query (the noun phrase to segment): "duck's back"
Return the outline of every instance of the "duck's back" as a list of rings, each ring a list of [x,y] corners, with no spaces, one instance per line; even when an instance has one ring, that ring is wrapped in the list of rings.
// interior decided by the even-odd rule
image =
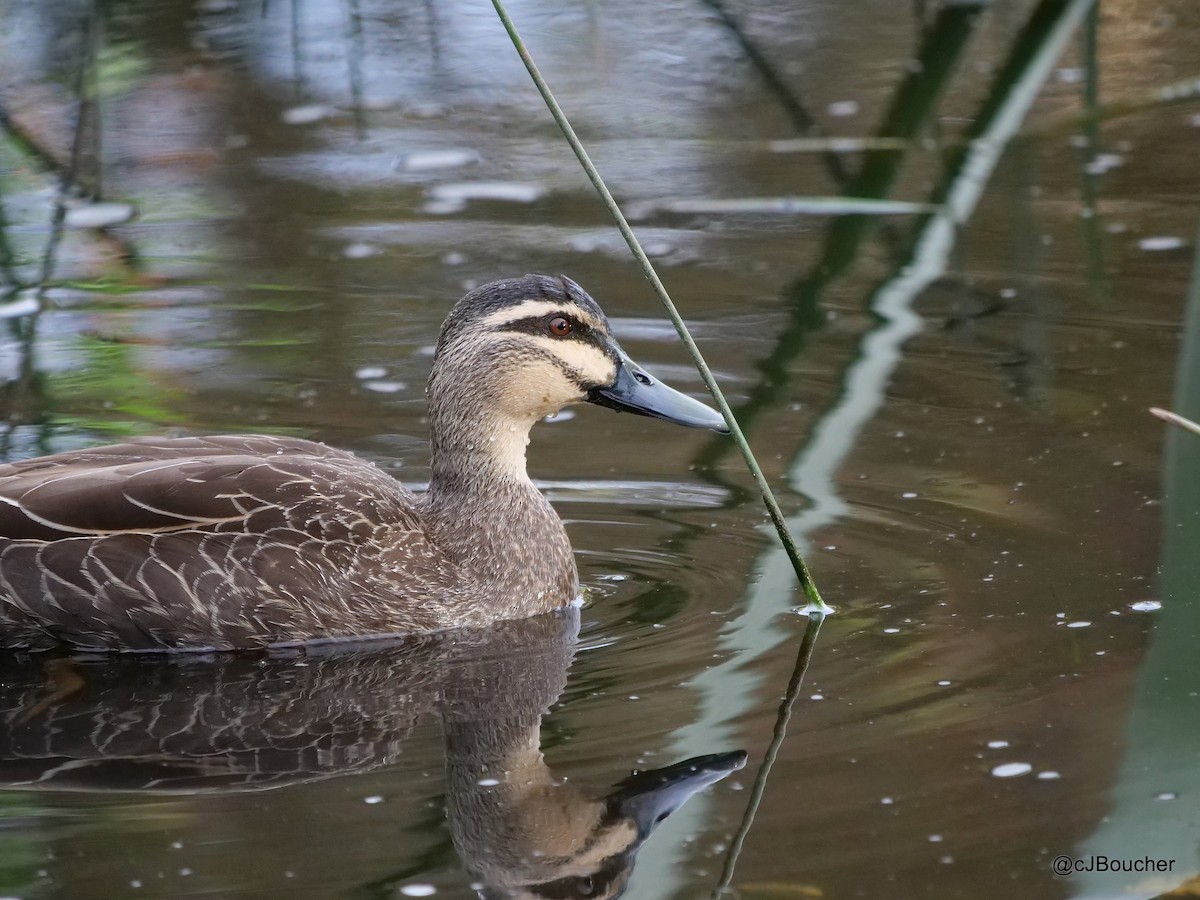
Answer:
[[[40,647],[66,643],[81,647],[134,649],[253,646],[317,636],[438,628],[437,611],[427,603],[396,603],[405,594],[433,596],[447,569],[422,528],[415,497],[394,479],[354,455],[308,441],[251,435],[136,441],[0,466],[0,646]],[[406,559],[422,564],[384,570],[398,549]]]

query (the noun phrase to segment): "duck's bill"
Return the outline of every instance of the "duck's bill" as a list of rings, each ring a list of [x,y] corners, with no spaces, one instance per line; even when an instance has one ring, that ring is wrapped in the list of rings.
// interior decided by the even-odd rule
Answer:
[[[722,433],[730,433],[722,415],[704,404],[666,385],[644,371],[627,356],[622,355],[615,382],[609,387],[591,390],[587,398],[589,402],[614,409],[665,420],[689,427],[706,428]]]
[[[643,838],[663,819],[678,809],[690,797],[744,766],[747,757],[743,750],[697,757],[668,767],[634,774],[619,783],[609,798],[609,802],[635,821]]]

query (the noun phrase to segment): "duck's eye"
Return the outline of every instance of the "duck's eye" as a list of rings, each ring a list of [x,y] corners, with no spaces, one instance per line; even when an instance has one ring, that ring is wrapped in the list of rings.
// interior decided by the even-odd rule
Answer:
[[[557,316],[550,319],[547,324],[547,329],[552,336],[559,337],[564,337],[572,333],[573,326],[570,320],[562,316]]]

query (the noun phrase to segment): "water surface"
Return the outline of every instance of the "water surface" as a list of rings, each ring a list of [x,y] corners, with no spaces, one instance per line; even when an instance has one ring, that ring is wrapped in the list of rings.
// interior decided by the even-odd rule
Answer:
[[[988,5],[805,2],[560,4],[529,0],[512,8],[542,68],[647,247],[735,408],[837,614],[825,622],[784,743],[731,879],[740,897],[1155,896],[1200,874],[1194,598],[1198,447],[1145,413],[1160,405],[1200,419],[1197,291],[1191,286],[1199,194],[1200,99],[1164,89],[1195,77],[1200,21],[1189,3],[998,2]],[[485,3],[187,2],[101,4],[85,79],[91,98],[74,175],[86,193],[134,208],[131,221],[65,230],[33,318],[60,177],[70,164],[86,5],[13,3],[0,7],[2,286],[10,305],[0,348],[9,460],[139,435],[258,431],[299,435],[348,447],[419,485],[429,474],[423,387],[438,326],[452,302],[477,283],[524,272],[566,272],[602,302],[630,354],[679,388],[701,395],[703,387]],[[750,763],[704,789],[657,829],[637,855],[629,897],[706,897],[719,882],[805,628],[799,591],[729,440],[587,406],[535,429],[529,467],[567,521],[588,593],[577,642],[549,653],[554,677],[528,666],[528,719],[553,777],[605,790],[635,770],[743,748]],[[470,896],[482,867],[460,835],[442,699],[409,685],[390,695],[377,657],[336,663],[338,697],[387,733],[328,747],[320,774],[244,789],[147,785],[143,764],[0,794],[0,888],[18,897],[331,897]],[[248,714],[221,685],[257,683],[252,663],[198,660],[129,676],[120,664],[90,662],[57,674],[10,676],[10,694],[10,730],[91,701],[90,715],[142,732],[137,686],[225,698],[181,734],[211,739],[211,724]],[[1050,861],[1099,855],[1175,859],[1167,874],[1055,877]],[[321,690],[303,658],[260,662],[263,684],[311,703]],[[497,658],[466,640],[428,664],[447,683]],[[916,204],[841,216],[836,196]],[[92,693],[53,698],[76,670]],[[246,747],[209,748],[224,766]]]

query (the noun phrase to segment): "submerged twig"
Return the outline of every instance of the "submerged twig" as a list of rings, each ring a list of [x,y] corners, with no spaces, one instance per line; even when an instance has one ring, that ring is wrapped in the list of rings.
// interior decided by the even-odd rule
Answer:
[[[770,517],[796,573],[810,606],[824,613],[830,611],[821,597],[791,534],[783,513],[748,443],[721,390],[669,295],[615,200],[601,177],[533,60],[501,0],[491,0],[511,40],[554,119],[616,223],[619,230],[664,307],[682,341],[689,352],[720,411],[761,493]]]
[[[748,803],[737,833],[731,843],[722,871],[719,883],[714,889],[712,896],[715,900],[729,887],[741,850],[763,797],[766,782],[784,739],[794,704],[804,680],[824,615],[818,611],[809,614],[808,623],[801,642],[794,668],[778,712],[772,739],[765,754],[754,783]]]

